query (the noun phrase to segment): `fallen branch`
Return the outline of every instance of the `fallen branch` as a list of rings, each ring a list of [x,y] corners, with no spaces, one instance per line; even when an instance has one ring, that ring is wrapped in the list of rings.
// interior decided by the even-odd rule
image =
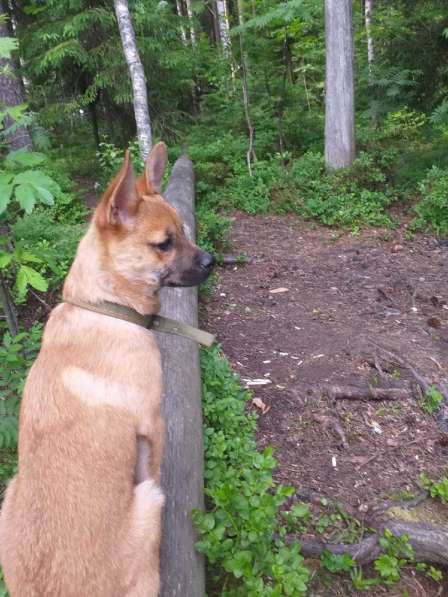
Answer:
[[[362,388],[355,386],[347,386],[325,385],[318,388],[330,398],[335,400],[342,399],[359,400],[363,399],[368,400],[401,400],[409,398],[409,391],[404,388],[374,388],[372,387]]]
[[[252,259],[250,256],[242,255],[233,255],[227,254],[229,255],[223,255],[220,261],[221,266],[234,265],[239,265],[251,263]]]

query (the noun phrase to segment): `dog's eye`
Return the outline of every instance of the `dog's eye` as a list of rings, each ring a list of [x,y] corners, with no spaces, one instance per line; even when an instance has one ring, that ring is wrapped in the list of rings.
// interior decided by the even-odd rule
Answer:
[[[168,237],[166,240],[161,243],[154,244],[153,246],[157,249],[161,251],[167,251],[171,248],[173,244],[173,240],[172,237]]]

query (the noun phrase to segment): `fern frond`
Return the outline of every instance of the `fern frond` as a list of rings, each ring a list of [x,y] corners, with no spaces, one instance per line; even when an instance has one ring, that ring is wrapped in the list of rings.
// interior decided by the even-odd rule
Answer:
[[[300,17],[307,20],[310,16],[310,12],[306,6],[304,0],[287,0],[280,3],[269,10],[265,14],[257,16],[247,20],[244,25],[239,26],[232,28],[231,35],[235,35],[248,30],[253,29],[257,30],[262,29],[269,25],[274,21],[278,21],[281,23],[286,23],[291,21],[295,18]]]
[[[14,450],[17,444],[18,434],[18,422],[19,400],[15,397],[11,397],[7,399],[0,400],[0,450]]]

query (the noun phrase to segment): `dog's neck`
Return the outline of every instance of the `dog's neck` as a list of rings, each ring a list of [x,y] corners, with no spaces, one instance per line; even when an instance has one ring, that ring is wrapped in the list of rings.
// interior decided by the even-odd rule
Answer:
[[[141,282],[130,282],[120,275],[105,269],[102,263],[100,247],[94,226],[92,224],[86,235],[81,241],[74,261],[66,278],[63,289],[63,300],[96,304],[106,301],[123,305],[134,309],[142,315],[157,314],[160,307],[159,292],[158,288],[151,289],[148,285]]]

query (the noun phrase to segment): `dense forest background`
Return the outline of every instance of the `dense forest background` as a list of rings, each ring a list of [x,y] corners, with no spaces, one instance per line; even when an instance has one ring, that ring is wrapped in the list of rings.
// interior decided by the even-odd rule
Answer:
[[[219,254],[225,249],[229,212],[293,214],[317,224],[346,228],[356,235],[364,226],[403,227],[408,238],[422,230],[441,236],[448,235],[448,14],[445,0],[353,0],[353,19],[356,158],[350,167],[332,170],[325,161],[325,4],[323,0],[128,0],[138,48],[145,74],[153,139],[167,142],[172,163],[185,148],[193,160],[197,177],[197,211],[199,243]],[[61,285],[88,217],[89,209],[120,165],[125,148],[130,146],[136,169],[141,167],[131,86],[112,0],[0,0],[0,282],[1,322],[0,478],[5,482],[16,468],[17,414],[24,377],[37,352],[44,319],[58,298]]]
[[[444,167],[448,158],[445,149],[448,114],[447,85],[448,24],[443,1],[368,2],[370,16],[366,24],[366,7],[362,1],[353,3],[357,160],[353,171],[328,179],[323,175],[325,48],[324,5],[320,0],[294,0],[287,2],[179,2],[130,2],[137,42],[146,77],[150,114],[154,136],[166,140],[174,154],[185,144],[195,161],[199,177],[199,194],[212,206],[223,210],[231,205],[251,211],[271,209],[295,211],[328,224],[358,225],[390,222],[386,208],[398,199],[405,208],[421,191],[422,180],[431,186],[434,178],[440,181],[442,174],[433,170],[429,182],[427,176],[431,166]],[[12,61],[25,101],[13,110],[27,122],[35,149],[44,152],[62,170],[76,177],[100,178],[109,176],[123,147],[136,137],[130,84],[112,4],[108,2],[3,2],[8,32],[18,42]],[[443,214],[435,221],[423,206],[419,207],[420,221],[430,221],[439,230],[447,229]],[[5,155],[9,135],[3,134]]]

